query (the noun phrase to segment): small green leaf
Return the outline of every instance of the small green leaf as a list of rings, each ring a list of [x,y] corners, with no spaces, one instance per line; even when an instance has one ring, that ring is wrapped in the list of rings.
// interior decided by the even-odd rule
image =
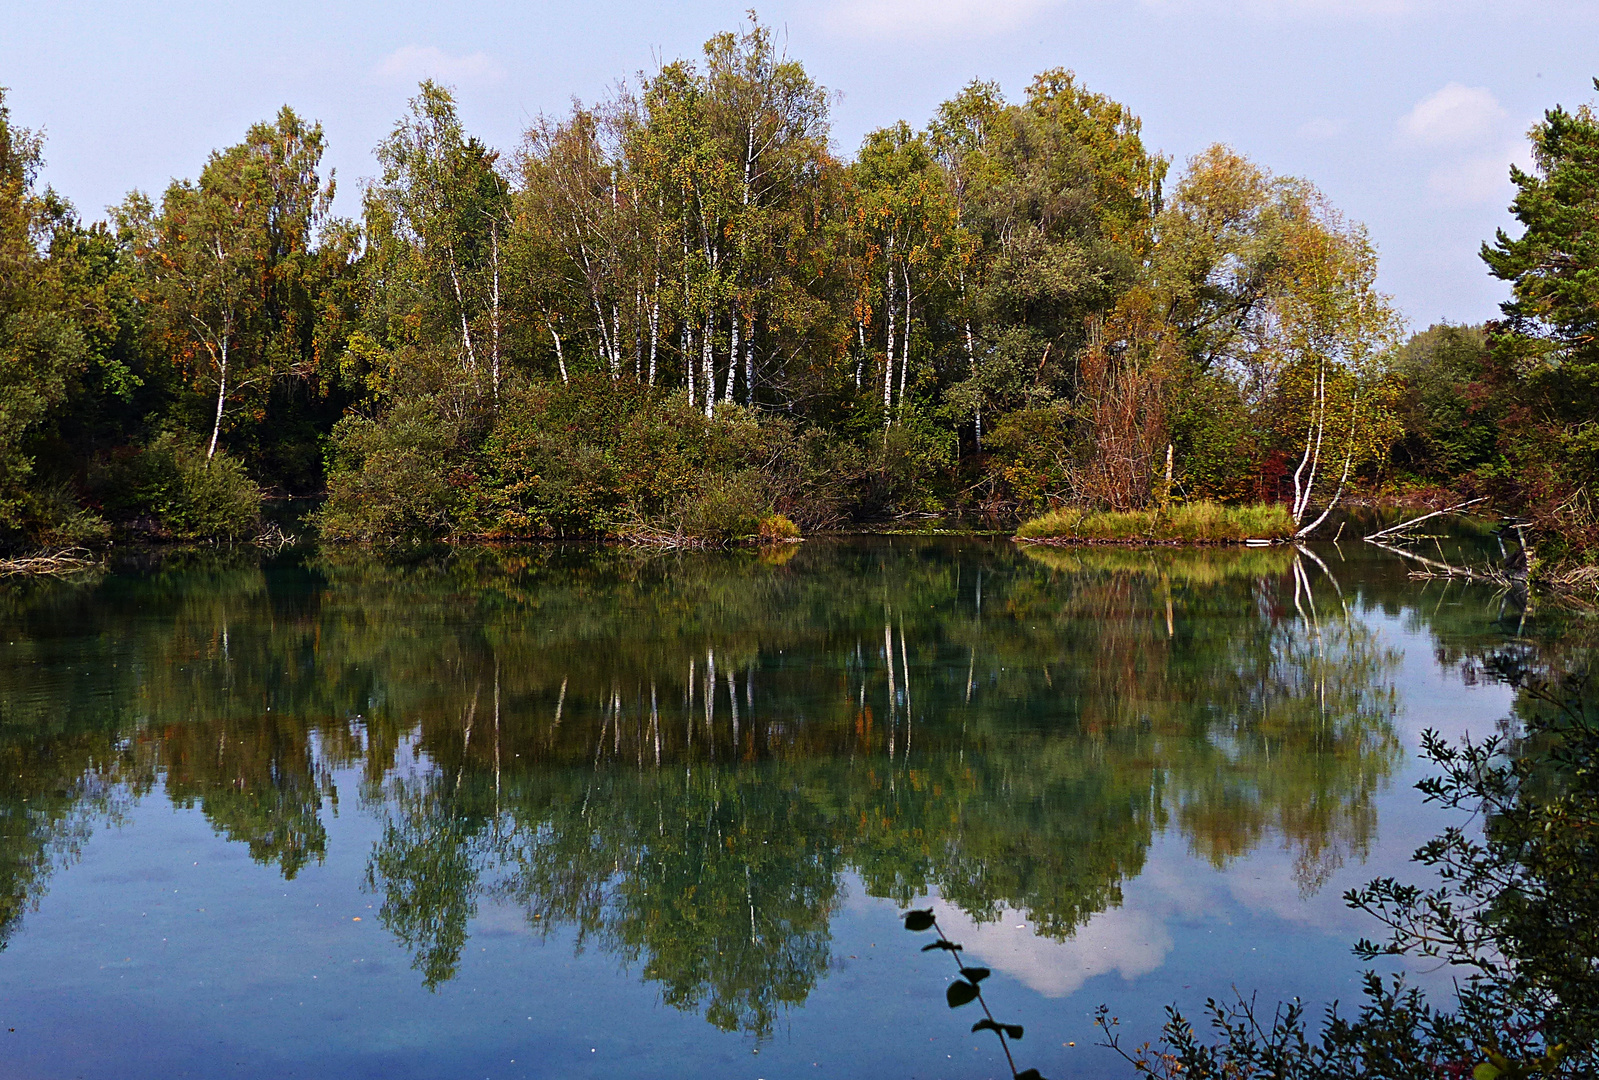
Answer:
[[[990,970],[984,967],[961,967],[960,974],[970,981],[975,984],[980,982],[990,976]]]
[[[946,998],[950,1008],[957,1008],[970,1002],[978,996],[978,988],[973,984],[964,980],[957,980],[950,985],[946,992]]]
[[[1497,1080],[1502,1074],[1498,1067],[1488,1062],[1484,1062],[1477,1065],[1473,1071],[1473,1080]]]
[[[904,915],[905,929],[912,931],[922,931],[931,928],[934,924],[934,916],[931,909],[913,909]]]

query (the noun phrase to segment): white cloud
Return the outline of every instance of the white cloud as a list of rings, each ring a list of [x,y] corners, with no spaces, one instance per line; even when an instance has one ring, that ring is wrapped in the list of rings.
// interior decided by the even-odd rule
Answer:
[[[1005,908],[997,921],[978,923],[957,908],[937,898],[931,902],[943,931],[961,942],[967,954],[1016,979],[1046,997],[1065,997],[1078,991],[1091,977],[1115,971],[1128,982],[1161,968],[1174,942],[1162,918],[1148,911],[1112,908],[1097,913],[1068,939],[1059,942],[1034,935],[1021,913]]]
[[[474,83],[495,82],[504,76],[504,70],[492,57],[482,52],[460,55],[449,54],[434,46],[406,45],[392,52],[376,67],[375,73],[380,79],[399,82],[416,82],[426,78],[453,83]]]
[[[1531,169],[1530,151],[1524,142],[1515,142],[1494,153],[1475,155],[1437,167],[1429,174],[1428,185],[1430,190],[1451,205],[1507,205],[1514,193],[1509,178],[1509,166],[1514,163],[1525,169]]]
[[[1501,133],[1508,115],[1491,92],[1485,88],[1471,88],[1452,81],[1417,104],[1399,123],[1401,132],[1411,140],[1422,145],[1458,147],[1476,145]]]

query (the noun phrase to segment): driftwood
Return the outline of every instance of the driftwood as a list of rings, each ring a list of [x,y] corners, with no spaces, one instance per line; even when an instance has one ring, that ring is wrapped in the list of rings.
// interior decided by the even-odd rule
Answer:
[[[96,567],[100,562],[93,552],[83,548],[70,548],[61,551],[38,554],[9,559],[0,559],[0,578],[14,576],[63,576]]]
[[[1411,528],[1425,521],[1444,515],[1461,512],[1466,508],[1486,501],[1484,497],[1479,497],[1408,520],[1370,534],[1363,538],[1367,541],[1376,543],[1379,538],[1393,535]]]
[[[1506,587],[1514,582],[1508,575],[1493,571],[1482,572],[1419,555],[1403,548],[1379,542],[1367,536],[1366,540],[1377,547],[1418,563],[1426,567],[1430,573],[1424,576],[1459,577],[1478,582]]]

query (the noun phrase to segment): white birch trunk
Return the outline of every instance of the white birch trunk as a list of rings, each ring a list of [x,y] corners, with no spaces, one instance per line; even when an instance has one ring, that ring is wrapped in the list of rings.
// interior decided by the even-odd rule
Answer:
[[[559,371],[564,385],[569,383],[569,378],[567,368],[564,362],[564,352],[561,338],[552,321],[550,328],[556,351]]]
[[[891,260],[887,268],[885,288],[886,348],[883,394],[883,405],[885,417],[885,429],[892,424],[892,401],[895,343],[895,279]],[[888,248],[892,253],[893,237],[889,237]]]
[[[468,370],[477,371],[477,363],[464,301],[464,296],[452,251],[449,254],[449,274],[457,302],[458,312]]]
[[[734,310],[730,318],[730,346],[728,367],[724,385],[723,400],[732,401],[734,397],[735,379],[740,351],[740,331],[738,313]]]
[[[655,279],[649,318],[650,337],[649,342],[648,377],[647,381],[649,386],[653,387],[656,381],[659,334],[659,323],[660,307],[659,292],[661,283],[659,269],[656,270]]]
[[[212,436],[208,447],[207,460],[210,461],[214,456],[219,441],[220,425],[224,410],[229,364],[229,334],[225,333],[220,343],[219,354],[219,382]]]
[[[746,317],[745,326],[744,363],[745,387],[745,405],[752,407],[754,403],[755,377],[754,352],[754,335],[753,318]]]
[[[903,310],[901,354],[899,370],[899,393],[898,410],[902,414],[904,405],[909,363],[909,348],[911,336],[911,291],[907,264],[902,269],[902,278],[904,287],[902,295]]]
[[[491,221],[491,251],[492,267],[491,324],[492,340],[491,381],[494,400],[498,402],[500,386],[501,366],[500,340],[501,336],[500,297],[500,277],[499,254],[497,234],[497,221]]]
[[[716,383],[712,348],[713,340],[713,322],[708,314],[704,322],[701,345],[701,373],[703,385],[703,403],[705,416],[709,418],[713,416],[716,396]]]

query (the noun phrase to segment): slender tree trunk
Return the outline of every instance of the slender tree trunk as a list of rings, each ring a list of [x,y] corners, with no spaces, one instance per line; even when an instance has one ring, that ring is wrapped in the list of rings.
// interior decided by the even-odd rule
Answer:
[[[730,317],[730,346],[728,367],[724,385],[723,400],[730,401],[734,400],[735,378],[738,367],[738,359],[740,352],[740,330],[738,314],[735,308]]]
[[[713,351],[714,324],[710,315],[706,314],[701,345],[701,355],[704,407],[704,413],[707,418],[713,417],[716,397],[716,384]]]
[[[475,372],[478,368],[464,301],[464,297],[452,250],[449,254],[449,274],[456,299],[468,369]]]
[[[885,417],[885,429],[892,424],[892,401],[895,343],[895,279],[891,260],[887,267],[885,286],[886,348],[883,394],[883,405]],[[891,253],[894,239],[890,237],[888,247]]]
[[[620,335],[621,331],[618,304],[613,300],[611,307],[611,322],[609,358],[610,370],[613,381],[620,378],[621,370],[621,348]]]
[[[207,453],[208,462],[213,458],[218,445],[221,421],[223,417],[229,368],[229,348],[228,335],[225,334],[220,342],[219,355],[219,382],[213,429]]]
[[[564,352],[561,338],[552,321],[550,328],[556,351],[559,371],[564,385],[569,383],[569,378],[567,368],[564,362]]]
[[[657,267],[652,295],[649,321],[650,335],[648,369],[648,385],[653,387],[656,379],[659,331],[660,302],[659,298],[660,284],[660,273]]]
[[[1323,523],[1339,502],[1352,467],[1353,451],[1358,415],[1359,396],[1357,392],[1351,403],[1349,435],[1346,444],[1346,452],[1341,475],[1335,490],[1323,511],[1316,520],[1296,531],[1295,538],[1306,538]]]
[[[902,295],[903,308],[901,354],[899,373],[899,393],[898,410],[902,415],[904,406],[909,362],[909,349],[911,337],[911,291],[907,265],[902,267],[902,278],[904,287]]]
[[[499,397],[501,369],[500,339],[501,335],[500,300],[500,272],[497,230],[497,221],[491,221],[492,294],[491,298],[492,308],[492,345],[491,380],[494,399],[497,405]]]
[[[744,362],[745,388],[745,405],[752,407],[754,403],[755,378],[754,361],[754,330],[752,318],[746,316],[745,327]]]
[[[693,336],[689,320],[685,317],[682,328],[682,351],[685,363],[685,378],[688,395],[688,402],[691,408],[696,407],[697,402],[696,393],[695,362]]]
[[[1311,460],[1314,444],[1319,441],[1316,437],[1318,426],[1321,419],[1321,389],[1322,371],[1319,367],[1312,403],[1310,420],[1308,425],[1304,452],[1300,463],[1293,476],[1294,492],[1292,510],[1292,516],[1296,525],[1300,523],[1308,507],[1310,485],[1302,482],[1304,473]]]

